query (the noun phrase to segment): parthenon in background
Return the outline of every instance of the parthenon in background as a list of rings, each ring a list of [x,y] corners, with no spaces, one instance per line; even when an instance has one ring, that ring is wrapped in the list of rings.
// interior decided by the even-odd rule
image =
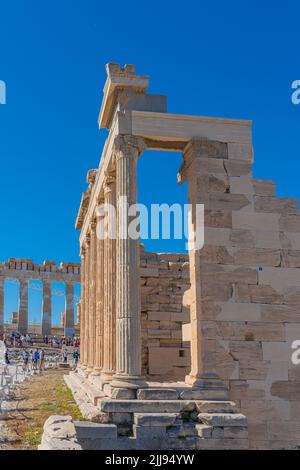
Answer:
[[[55,261],[45,261],[41,264],[34,264],[33,259],[23,259],[11,258],[6,262],[0,264],[0,334],[4,329],[4,284],[6,280],[11,279],[19,281],[19,300],[18,321],[16,328],[20,333],[25,334],[28,332],[28,284],[30,280],[42,281],[42,295],[43,295],[42,308],[41,335],[51,335],[52,319],[52,303],[51,286],[53,282],[57,282],[64,283],[66,287],[66,303],[64,323],[64,335],[71,337],[74,333],[74,285],[81,282],[80,264],[76,263],[62,262],[58,267]]]

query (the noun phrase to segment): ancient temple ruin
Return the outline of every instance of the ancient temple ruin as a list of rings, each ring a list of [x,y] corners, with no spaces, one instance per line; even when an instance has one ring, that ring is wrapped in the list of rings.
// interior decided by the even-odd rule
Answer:
[[[166,112],[166,97],[147,94],[149,78],[136,75],[134,66],[107,65],[107,78],[98,124],[109,131],[98,169],[88,172],[88,189],[83,195],[76,226],[79,231],[82,264],[81,335],[81,357],[78,372],[67,375],[66,380],[86,417],[103,423],[95,426],[95,438],[90,448],[148,448],[159,445],[163,448],[292,448],[300,445],[298,421],[300,416],[300,368],[291,361],[293,341],[300,338],[300,218],[297,199],[276,198],[274,182],[254,179],[251,170],[253,157],[251,121],[171,114]],[[124,196],[132,203],[136,202],[138,160],[146,149],[182,152],[182,162],[177,181],[188,183],[188,197],[190,205],[205,204],[205,243],[202,249],[190,248],[188,256],[144,252],[138,239],[123,238],[118,231],[116,239],[97,237],[98,205],[104,202],[117,207],[117,228],[124,219],[128,225],[131,219],[118,203]],[[130,427],[133,437],[125,437],[124,424]],[[191,211],[190,230],[195,226],[195,211]],[[168,346],[160,339],[172,339],[172,331],[176,340]],[[83,428],[77,422],[78,436],[85,436]]]
[[[32,259],[9,258],[8,262],[0,263],[0,333],[4,332],[4,284],[6,280],[12,279],[19,282],[19,307],[15,329],[22,334],[28,333],[28,284],[30,280],[42,281],[42,317],[40,330],[40,334],[45,335],[51,335],[52,331],[52,302],[51,287],[52,283],[57,282],[64,283],[66,290],[66,302],[64,326],[64,335],[70,337],[74,334],[74,326],[75,322],[74,317],[74,285],[81,282],[80,264],[76,263],[62,262],[58,267],[55,261],[45,261],[41,264],[34,263]]]

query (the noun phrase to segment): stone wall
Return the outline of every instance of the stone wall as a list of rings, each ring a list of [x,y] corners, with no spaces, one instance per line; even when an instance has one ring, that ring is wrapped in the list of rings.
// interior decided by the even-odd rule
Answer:
[[[189,201],[205,204],[205,247],[197,253],[195,269],[200,270],[201,276],[197,276],[197,292],[202,292],[198,307],[201,314],[201,333],[211,350],[205,352],[210,356],[218,374],[229,387],[230,399],[236,402],[248,419],[250,448],[290,448],[300,446],[300,366],[293,365],[291,358],[293,351],[292,342],[300,338],[300,217],[297,200],[275,197],[275,188],[273,182],[253,179],[251,174],[252,152],[251,145],[225,144],[217,152],[203,143],[206,150],[201,149],[201,142],[194,149],[194,155],[188,155],[182,171],[189,173]]]
[[[189,310],[183,307],[183,294],[189,287],[189,270],[188,255],[182,254],[148,253],[141,250],[141,295],[142,307],[141,311],[142,333],[142,358],[143,374],[148,376],[150,380],[184,380],[185,375],[189,373],[190,367],[190,344],[182,341],[182,325],[189,322]]]

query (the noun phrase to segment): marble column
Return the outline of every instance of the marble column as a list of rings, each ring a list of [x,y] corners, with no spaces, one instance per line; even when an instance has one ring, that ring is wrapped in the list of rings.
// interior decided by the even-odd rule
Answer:
[[[66,301],[65,316],[64,335],[67,337],[72,337],[74,334],[74,287],[73,283],[67,281],[66,286]]]
[[[84,356],[84,363],[87,367],[87,371],[91,372],[90,363],[89,341],[90,335],[90,324],[89,317],[90,319],[89,299],[89,295],[90,287],[89,283],[90,275],[90,235],[87,235],[85,241],[86,250],[85,265],[85,333]]]
[[[95,354],[96,332],[96,240],[96,220],[92,220],[90,226],[90,260],[89,295],[89,368],[92,373],[95,366]]]
[[[115,295],[116,291],[116,247],[115,224],[116,188],[116,175],[111,173],[106,175],[104,183],[104,193],[107,218],[107,233],[104,242],[104,326],[104,333],[103,342],[104,346],[103,367],[101,377],[103,381],[110,381],[116,370],[116,299]]]
[[[51,281],[45,280],[43,280],[43,298],[42,323],[41,332],[42,336],[49,335],[47,336],[51,335],[52,312],[51,286]]]
[[[104,239],[98,236],[97,230],[98,228],[98,224],[100,224],[102,216],[99,211],[97,212],[96,243],[96,333],[95,356],[95,365],[93,373],[95,375],[100,375],[101,371],[103,367],[103,348],[104,314],[103,310],[104,304]],[[104,202],[104,198],[100,197],[98,201],[98,209]]]
[[[18,282],[20,282],[19,289],[19,301],[18,322],[18,330],[21,334],[25,334],[28,333],[28,280],[26,279],[22,279]]]
[[[85,304],[85,292],[86,288],[85,283],[85,268],[86,254],[86,250],[83,245],[80,252],[81,260],[81,294],[80,317],[80,367],[84,369],[86,365],[85,358],[85,340],[86,320],[85,313],[86,315]]]
[[[115,389],[115,398],[122,397],[122,389],[133,389],[132,392],[144,385],[141,375],[141,343],[140,310],[140,286],[139,263],[139,240],[128,236],[128,228],[131,221],[134,217],[129,217],[127,204],[131,205],[136,203],[137,197],[137,158],[144,148],[142,139],[126,136],[117,136],[114,149],[116,162],[117,223],[117,238],[116,261],[117,284],[116,297],[117,309],[116,328],[116,373],[113,378],[112,385]]]
[[[0,335],[3,334],[4,330],[4,279],[0,279]]]

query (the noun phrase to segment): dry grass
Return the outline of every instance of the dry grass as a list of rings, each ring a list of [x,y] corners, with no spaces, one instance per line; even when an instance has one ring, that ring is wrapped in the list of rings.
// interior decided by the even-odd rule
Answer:
[[[74,400],[70,391],[63,382],[63,375],[67,372],[62,370],[50,370],[45,372],[40,376],[38,375],[33,377],[27,382],[21,385],[17,392],[17,400],[12,403],[12,410],[7,413],[5,423],[9,433],[9,440],[5,446],[6,449],[11,449],[32,450],[36,449],[40,442],[44,423],[48,417],[54,414],[59,415],[71,415],[74,420],[82,420],[83,418]]]

